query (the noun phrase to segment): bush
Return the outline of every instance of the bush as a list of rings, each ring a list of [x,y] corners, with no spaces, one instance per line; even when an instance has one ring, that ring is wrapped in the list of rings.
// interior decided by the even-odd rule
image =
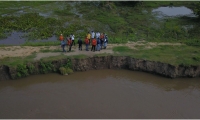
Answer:
[[[73,70],[69,68],[66,68],[66,72],[69,74],[72,74],[73,72]]]
[[[72,74],[73,72],[73,70],[69,68],[61,67],[60,66],[59,70],[62,75],[68,74]]]
[[[67,72],[65,68],[64,67],[60,67],[59,70],[62,75],[65,75]]]
[[[17,77],[25,77],[29,75],[28,70],[26,66],[27,65],[22,64],[17,65],[17,69],[16,67],[17,73]]]

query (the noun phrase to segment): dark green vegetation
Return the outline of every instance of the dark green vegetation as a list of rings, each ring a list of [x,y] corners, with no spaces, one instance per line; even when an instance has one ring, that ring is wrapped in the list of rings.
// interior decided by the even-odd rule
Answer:
[[[199,21],[197,18],[186,17],[177,17],[162,19],[163,20],[157,19],[155,14],[151,14],[153,9],[162,6],[183,6],[183,5],[192,9],[198,14],[198,11],[196,3],[200,3],[194,1],[190,2],[178,1],[174,2],[170,1],[158,1],[154,2],[146,1],[143,2],[129,1],[124,2],[120,1],[115,1],[111,2],[105,1],[97,1],[85,2],[87,1],[78,2],[58,1],[60,2],[38,1],[23,2],[11,1],[2,1],[0,5],[0,14],[2,15],[7,14],[7,16],[0,17],[0,38],[5,38],[9,32],[14,31],[22,31],[27,33],[26,37],[30,40],[37,40],[44,39],[54,36],[52,35],[58,36],[62,32],[65,36],[74,33],[77,39],[79,37],[84,38],[88,31],[93,30],[107,33],[109,36],[109,43],[124,43],[128,41],[136,41],[141,40],[161,42],[180,42],[185,43],[189,45],[200,45],[199,37],[198,33],[200,32]],[[195,27],[186,29],[182,26],[187,26],[192,25]],[[22,13],[18,12],[23,9]]]
[[[148,49],[143,46],[137,46],[135,47],[139,49],[131,49],[126,46],[122,46],[114,47],[113,49],[114,51],[119,53],[118,55],[130,56],[134,58],[149,60],[154,61],[159,61],[164,63],[168,63],[174,65],[183,65],[187,66],[194,65],[200,65],[200,52],[198,47],[189,46],[185,45],[179,46],[173,46],[164,45],[160,46],[157,46],[153,48],[149,49]]]
[[[195,14],[199,16],[200,14],[200,2],[196,2],[192,5],[194,6],[190,8],[194,11]]]
[[[60,42],[58,41],[52,42],[54,41],[50,42],[27,42],[21,45],[22,46],[55,46],[60,45]]]
[[[16,75],[12,75],[12,78],[19,78],[29,76],[31,74],[36,74],[40,73],[41,74],[45,74],[51,72],[55,72],[63,74],[63,75],[67,73],[68,74],[74,73],[73,72],[72,67],[72,63],[70,57],[67,58],[65,55],[65,57],[63,56],[61,57],[57,56],[52,59],[53,57],[44,58],[37,62],[33,61],[33,59],[29,59],[34,55],[23,58],[23,60],[17,60],[21,58],[16,58],[8,59],[10,58],[3,59],[1,64],[8,65],[10,67],[11,71],[16,71]],[[64,59],[67,61],[59,66],[61,67],[56,66],[53,63],[53,62],[55,59],[56,57],[56,61],[62,61]]]
[[[70,59],[68,59],[67,64],[60,65],[62,66],[59,68],[59,70],[62,75],[69,74],[73,73],[72,67],[72,63],[71,63]]]
[[[6,57],[2,59],[1,60],[0,65],[5,65],[13,67],[19,66],[17,65],[21,64],[25,64],[29,63],[34,62],[34,58],[36,57],[36,53],[32,53],[34,54],[24,57]],[[41,61],[49,61],[47,62],[52,61],[59,60],[63,59],[74,58],[80,59],[85,58],[89,57],[88,56],[81,54],[79,55],[75,55],[69,56],[63,55],[53,56],[41,58],[40,62]],[[71,68],[71,65],[69,65],[67,66]]]

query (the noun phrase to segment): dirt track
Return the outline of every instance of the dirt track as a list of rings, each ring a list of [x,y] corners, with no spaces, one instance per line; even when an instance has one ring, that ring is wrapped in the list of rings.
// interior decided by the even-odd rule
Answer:
[[[26,56],[30,55],[35,52],[37,53],[35,60],[38,60],[43,57],[56,56],[61,54],[63,52],[53,52],[43,53],[39,51],[42,50],[59,50],[57,51],[61,50],[61,47],[59,46],[39,46],[35,47],[29,46],[10,46],[8,47],[0,47],[0,59],[7,57],[19,57]],[[75,55],[84,54],[89,56],[93,56],[94,54],[103,53],[108,53],[112,54],[113,53],[112,48],[116,46],[127,46],[133,49],[137,49],[136,45],[137,46],[144,46],[145,49],[150,49],[156,46],[161,45],[183,45],[179,43],[159,43],[149,42],[142,41],[138,42],[129,42],[125,44],[108,44],[107,49],[104,49],[99,52],[100,51],[93,52],[89,51],[85,51],[85,47],[83,44],[83,51],[79,51],[76,44],[75,48],[73,45],[72,50],[74,52],[68,52],[63,54],[66,55]]]

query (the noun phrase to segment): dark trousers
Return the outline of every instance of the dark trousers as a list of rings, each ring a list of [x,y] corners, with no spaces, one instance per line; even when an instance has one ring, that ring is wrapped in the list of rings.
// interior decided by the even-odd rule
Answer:
[[[103,40],[101,40],[101,46],[100,44],[101,48],[102,50],[103,44]]]
[[[91,42],[91,39],[89,39],[89,46]]]
[[[72,41],[72,45],[74,45],[75,47],[75,43],[73,39]]]
[[[72,45],[69,45],[69,51],[71,51],[71,49]]]
[[[64,52],[66,52],[65,47],[65,45],[62,45],[63,51]]]
[[[79,50],[82,50],[82,44],[79,44]]]
[[[95,49],[96,45],[92,45],[91,52],[92,50],[95,51]]]

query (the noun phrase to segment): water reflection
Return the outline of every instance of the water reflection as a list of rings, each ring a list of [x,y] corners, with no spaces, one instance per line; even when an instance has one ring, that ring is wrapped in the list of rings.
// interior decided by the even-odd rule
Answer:
[[[0,40],[0,45],[20,45],[26,42],[28,42],[27,38],[23,36],[27,35],[27,33],[14,31],[13,33],[12,31],[11,35],[8,35],[7,38],[1,39]],[[54,34],[53,36],[46,39],[38,40],[29,40],[32,42],[46,42],[53,41],[57,41],[57,38]]]
[[[167,16],[173,17],[178,16],[184,16],[193,17],[197,17],[192,13],[194,12],[190,9],[186,7],[182,6],[183,7],[160,7],[156,9],[153,9],[152,12],[154,13],[158,13],[158,16],[156,17],[161,18]]]
[[[27,34],[26,33],[14,31],[15,32],[10,33],[12,34],[6,37],[8,38],[0,39],[0,44],[3,45],[19,45],[25,43],[26,40],[25,39],[23,36]]]

